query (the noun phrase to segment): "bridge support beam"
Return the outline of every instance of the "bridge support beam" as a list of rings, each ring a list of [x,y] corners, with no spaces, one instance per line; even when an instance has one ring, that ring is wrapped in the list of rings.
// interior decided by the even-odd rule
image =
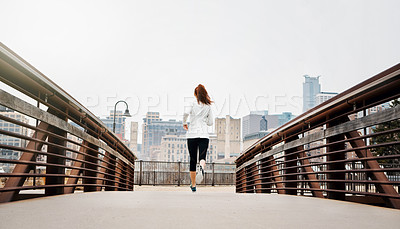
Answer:
[[[125,189],[123,189],[125,192],[127,188],[128,190],[128,180],[127,173],[128,171],[126,163],[125,164],[122,160],[121,162],[122,166],[121,164],[122,169],[121,172],[121,176],[120,174],[122,183],[120,186]]]
[[[69,177],[66,183],[68,185],[74,185],[78,183],[79,178],[77,177]],[[74,176],[78,176],[82,173],[82,169],[72,169],[70,173],[70,175]],[[64,193],[66,194],[70,193],[74,193],[76,186],[73,186],[69,187],[65,187],[64,189]],[[87,146],[88,144],[85,140],[80,147],[80,148],[79,152],[84,153],[86,153],[87,149],[83,146]],[[83,163],[80,161],[74,161],[73,164],[74,167],[83,167]],[[82,154],[77,154],[77,155],[76,159],[84,161],[84,155]]]
[[[25,183],[26,177],[21,176],[19,177],[9,177],[4,187],[5,188],[10,188],[21,187]],[[9,202],[13,200],[19,192],[19,190],[12,191],[4,192],[0,193],[0,203]],[[27,173],[31,170],[31,166],[27,164],[16,164],[14,168],[13,173]],[[28,152],[24,152],[21,156],[19,160],[22,161],[36,161],[36,154]],[[29,150],[39,150],[43,147],[43,143],[37,142],[29,141],[26,148]],[[32,136],[41,141],[45,141],[48,136],[47,133],[36,130]],[[48,123],[42,122],[36,128],[46,131],[49,127]]]
[[[105,187],[105,190],[108,191],[115,191],[118,189],[115,187],[109,187],[111,186],[117,186],[116,182],[115,184],[116,177],[114,177],[116,174],[116,160],[117,160],[115,156],[107,152],[106,155],[108,154],[110,159],[109,160],[110,164],[109,164],[106,166],[110,169],[107,169],[107,174],[111,174],[105,176],[107,180],[106,183],[106,184],[108,187]]]
[[[390,195],[398,195],[397,191],[395,190],[393,185],[389,184],[380,184],[378,183],[374,185],[380,193],[384,193]],[[367,173],[367,174],[372,180],[384,182],[389,182],[387,176],[381,171],[375,171]],[[386,197],[382,197],[386,203],[386,204],[394,208],[400,209],[400,199]],[[373,155],[369,149],[365,149],[361,150],[354,150],[358,158],[364,158],[373,157]],[[379,170],[381,169],[378,162],[375,160],[367,160],[366,163],[367,169],[374,169]],[[365,142],[361,138],[356,140],[352,140],[348,143],[354,148],[362,147],[366,146]],[[345,134],[348,139],[359,137],[361,135],[356,131],[352,131]]]
[[[246,176],[250,177],[249,178],[246,184],[247,187],[246,192],[249,193],[255,193],[255,183],[257,182],[254,180],[258,178],[258,173],[257,162],[254,163],[250,164],[248,169],[247,170],[247,174]]]
[[[278,194],[285,194],[284,186],[282,182],[282,178],[281,175],[278,170],[278,165],[277,167],[276,162],[273,156],[268,157],[268,159],[269,161],[270,159],[270,172],[272,169],[272,180],[274,181]]]
[[[90,192],[97,191],[97,187],[95,186],[97,183],[97,179],[98,171],[97,173],[98,167],[98,159],[99,151],[98,153],[99,147],[97,146],[89,143],[88,146],[90,149],[87,150],[87,155],[85,155],[85,161],[90,162],[93,164],[85,163],[84,166],[87,169],[89,169],[93,171],[85,170],[83,172],[84,176],[88,177],[92,177],[90,178],[84,178],[83,180],[83,184],[90,184],[94,186],[84,186],[84,192]]]
[[[255,192],[258,193],[262,193],[262,182],[260,172],[260,161],[258,161],[254,164],[256,164],[253,172],[253,176],[255,180],[254,179]]]
[[[307,174],[305,176],[309,182],[310,189],[311,188],[315,190],[311,190],[313,196],[315,197],[324,198],[323,193],[322,191],[318,191],[319,188],[320,190],[320,185],[318,180],[315,174],[313,173],[314,171],[311,166],[311,164],[309,160],[307,159],[302,159],[306,157],[306,153],[304,152],[298,153],[301,164],[304,166],[303,169]],[[304,146],[302,146],[297,149],[302,150],[304,149]]]
[[[246,180],[244,172],[245,168],[242,168],[242,169],[236,172],[237,173],[236,178],[236,193],[244,193],[245,187],[245,178]]]
[[[103,173],[108,173],[110,160],[110,153],[106,152],[104,157],[103,158],[103,162],[101,163],[102,167],[100,168],[100,172],[102,172],[98,174],[99,180],[97,180],[97,184],[100,185],[102,185],[108,183],[101,179],[103,178],[108,179],[106,175]],[[97,191],[101,191],[102,187],[97,187]],[[106,188],[105,189],[106,191]]]
[[[133,191],[134,189],[134,170],[133,170],[127,166],[126,165],[127,177],[127,187],[128,189]],[[180,178],[180,172],[179,173],[178,182],[178,186],[180,186],[181,179]],[[178,167],[179,171],[180,171],[180,163],[178,164],[179,168]]]
[[[266,166],[264,165],[268,166],[268,159],[261,159],[260,162],[260,166],[259,164],[260,169],[261,189],[262,187],[261,193],[271,193],[271,185],[272,179],[269,177],[271,177],[271,173],[268,173],[269,169],[263,167]]]
[[[337,163],[331,163],[327,164],[327,170],[331,172],[327,174],[327,180],[341,180],[344,182],[327,182],[327,187],[328,191],[327,196],[330,199],[345,200],[345,192],[335,192],[338,191],[345,191],[345,172],[335,172],[339,170],[345,171],[345,166],[344,162],[339,162],[341,163],[335,162]],[[345,149],[345,144],[343,141],[345,139],[344,134],[340,134],[327,138],[326,143],[331,145],[326,147],[327,153],[339,151]],[[334,153],[326,156],[326,162],[343,161],[346,159],[346,153]],[[327,127],[331,127],[344,122],[338,120],[327,124]],[[335,142],[342,141],[339,144]]]
[[[115,182],[114,184],[117,188],[116,187],[115,191],[120,191],[123,190],[119,187],[122,187],[122,184],[120,184],[121,180],[121,176],[122,168],[121,161],[118,160],[116,164],[116,173]]]
[[[298,164],[296,152],[298,151],[297,147],[295,148],[289,149],[284,151],[284,164],[285,168],[284,173],[285,175],[284,180],[289,182],[285,182],[285,188],[289,188],[285,190],[285,194],[293,195],[297,195],[297,184],[299,184],[295,181],[298,180],[296,175],[290,175],[298,173],[298,171],[297,164]],[[298,139],[297,135],[296,137],[286,139],[285,142],[287,143],[293,140]]]
[[[64,174],[65,176],[65,167],[62,166],[65,166],[65,158],[55,156],[47,155],[47,164],[56,164],[61,166],[62,167],[57,166],[53,166],[49,165],[46,167],[46,174],[51,174],[60,175],[62,176],[46,177],[45,184],[48,185],[64,185],[65,179]],[[66,156],[66,150],[62,148],[58,147],[59,146],[66,147],[66,140],[50,135],[48,138],[48,142],[58,146],[48,145],[47,152],[49,153],[56,154],[62,156]],[[52,195],[64,194],[64,187],[45,187],[45,195],[49,196]],[[49,131],[64,138],[67,138],[67,132],[55,126],[49,126]],[[56,111],[52,109],[49,109],[49,113],[53,114],[66,122],[68,120],[64,114],[60,114]]]
[[[311,191],[314,197],[324,198],[322,191],[317,190],[321,188],[315,174],[313,174],[314,170],[312,169],[310,161],[307,159],[302,159],[306,157],[306,153],[304,151],[304,146],[302,145],[289,150],[285,151],[285,154],[289,154],[294,153],[294,154],[285,157],[285,161],[288,160],[292,160],[291,162],[285,163],[285,167],[298,167],[298,162],[303,166],[302,169],[294,168],[287,169],[285,170],[287,174],[297,173],[302,170],[309,174],[304,175],[307,178],[310,188],[315,189]],[[297,195],[297,188],[298,182],[289,182],[284,185],[290,189],[285,190],[285,194]],[[285,177],[286,180],[291,181],[300,180],[297,175],[289,175]],[[299,139],[296,135],[288,142]]]

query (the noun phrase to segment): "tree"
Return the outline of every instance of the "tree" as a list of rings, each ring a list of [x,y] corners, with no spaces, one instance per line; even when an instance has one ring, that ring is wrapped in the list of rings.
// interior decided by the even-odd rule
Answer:
[[[388,146],[375,148],[374,153],[373,151],[374,156],[379,156],[396,155],[400,154],[400,145],[398,144]],[[372,140],[375,144],[379,144],[389,142],[395,142],[400,140],[400,132],[391,132],[391,133],[380,135],[372,138]],[[400,128],[400,120],[395,120],[387,122],[386,122],[379,125],[373,128],[373,132],[376,133],[386,131],[388,130]],[[379,160],[379,163],[386,164],[400,164],[400,162],[399,158],[396,158],[392,159],[387,159]],[[392,108],[400,104],[400,100],[396,99],[391,102],[390,107]]]

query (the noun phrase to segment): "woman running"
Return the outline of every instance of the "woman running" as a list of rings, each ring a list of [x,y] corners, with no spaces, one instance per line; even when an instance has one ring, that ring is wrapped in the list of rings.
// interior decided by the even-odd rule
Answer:
[[[193,102],[190,106],[185,109],[183,120],[183,128],[188,131],[186,132],[188,150],[190,155],[190,173],[191,183],[190,187],[192,192],[196,192],[196,183],[201,183],[203,179],[206,161],[206,155],[209,143],[208,126],[213,126],[213,116],[211,108],[211,103],[213,103],[210,98],[205,88],[201,83],[195,88],[194,93],[197,101]],[[199,150],[200,171],[196,176],[197,152]],[[190,120],[189,125],[186,121],[190,115]]]

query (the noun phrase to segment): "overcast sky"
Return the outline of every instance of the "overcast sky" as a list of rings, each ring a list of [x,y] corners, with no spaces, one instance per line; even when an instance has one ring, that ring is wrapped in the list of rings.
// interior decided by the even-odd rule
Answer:
[[[185,98],[192,97],[194,88],[200,83],[205,85],[214,101],[217,116],[231,115],[237,118],[246,115],[252,110],[268,109],[270,113],[292,112],[299,115],[302,110],[302,89],[303,75],[319,76],[323,91],[340,92],[400,62],[400,1],[368,0],[302,1],[232,0],[220,1],[216,0],[102,1],[36,1],[0,0],[1,41],[51,79],[98,116],[105,117],[119,99],[126,100],[133,116],[129,121],[141,121],[147,111],[159,111],[164,119],[181,119]],[[123,111],[124,105],[120,104],[118,108]]]

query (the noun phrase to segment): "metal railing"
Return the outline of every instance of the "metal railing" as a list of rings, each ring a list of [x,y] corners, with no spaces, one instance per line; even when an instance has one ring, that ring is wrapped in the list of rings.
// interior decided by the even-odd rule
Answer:
[[[137,185],[189,185],[190,181],[189,169],[190,163],[186,162],[174,162],[152,161],[144,161],[140,160],[135,162],[135,179],[134,184]],[[235,164],[211,163],[206,164],[204,180],[200,185],[235,185]]]
[[[0,166],[5,167],[0,175],[0,203],[40,196],[73,193],[76,188],[87,192],[105,190],[133,190],[134,164],[136,157],[123,142],[102,123],[99,119],[53,82],[8,48],[0,43],[0,104],[8,109],[0,112],[0,153]],[[27,194],[26,190],[36,190]]]
[[[400,171],[399,163],[400,159],[400,106],[397,101],[400,96],[400,64],[391,68],[361,83],[308,111],[264,137],[244,151],[242,155],[236,160],[236,191],[240,193],[273,193],[295,195],[306,195],[316,197],[351,201],[378,205],[400,209],[399,181]]]

